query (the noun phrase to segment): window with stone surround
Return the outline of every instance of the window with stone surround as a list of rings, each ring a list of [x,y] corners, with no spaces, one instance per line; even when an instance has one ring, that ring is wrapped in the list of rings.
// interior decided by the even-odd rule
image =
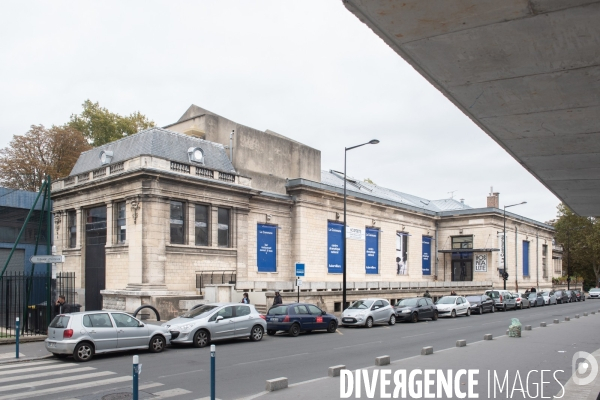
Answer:
[[[542,268],[543,278],[548,278],[547,264],[547,260],[548,246],[546,245],[542,245]]]
[[[185,244],[185,205],[183,202],[175,201],[170,201],[170,243],[175,244]]]
[[[68,247],[71,248],[75,248],[76,246],[76,237],[77,233],[76,222],[76,211],[74,210],[70,210],[67,214],[67,219],[68,219],[67,223],[68,227]]]
[[[116,204],[116,239],[118,244],[124,244],[126,240],[126,202],[120,202]]]
[[[230,247],[230,209],[222,208],[218,208],[218,247]]]
[[[205,205],[201,205],[197,204],[195,207],[195,246],[209,246],[209,206]]]
[[[453,237],[452,238],[452,249],[473,249],[473,236],[455,236]]]

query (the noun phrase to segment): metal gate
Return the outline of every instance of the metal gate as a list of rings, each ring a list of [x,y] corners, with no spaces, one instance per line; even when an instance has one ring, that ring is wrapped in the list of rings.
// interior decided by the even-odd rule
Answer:
[[[106,234],[106,206],[86,210],[86,237],[85,260],[85,310],[102,310],[102,298],[100,291],[105,289],[105,281],[106,267],[105,256]]]

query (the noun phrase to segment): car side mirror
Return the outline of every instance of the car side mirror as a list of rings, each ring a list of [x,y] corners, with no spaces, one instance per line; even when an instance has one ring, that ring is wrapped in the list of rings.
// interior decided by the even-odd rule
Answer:
[[[223,320],[223,317],[221,316],[217,316],[215,322],[217,322],[217,323],[221,320]]]
[[[323,311],[322,310],[321,315],[326,315],[326,313],[327,312]]]
[[[145,325],[145,324],[140,322],[138,326],[139,327],[144,327]]]

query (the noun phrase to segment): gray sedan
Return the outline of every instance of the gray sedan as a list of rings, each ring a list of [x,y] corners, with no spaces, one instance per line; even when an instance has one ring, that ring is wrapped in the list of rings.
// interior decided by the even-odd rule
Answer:
[[[260,341],[263,337],[267,324],[264,316],[258,313],[253,305],[236,303],[212,303],[199,306],[162,325],[170,331],[172,343],[191,344],[196,347],[205,347],[212,341],[236,338],[248,338],[252,341]]]
[[[81,362],[88,361],[96,354],[137,349],[147,349],[151,352],[162,352],[170,341],[171,336],[167,329],[154,325],[145,324],[127,313],[115,311],[91,311],[57,315],[52,321],[48,329],[48,336],[45,342],[45,348],[55,356],[61,358],[73,355],[74,359]]]
[[[341,318],[342,326],[363,326],[370,328],[375,324],[385,324],[394,325],[396,322],[396,314],[393,308],[387,300],[376,298],[372,298],[368,299],[362,299],[354,302],[342,313]]]

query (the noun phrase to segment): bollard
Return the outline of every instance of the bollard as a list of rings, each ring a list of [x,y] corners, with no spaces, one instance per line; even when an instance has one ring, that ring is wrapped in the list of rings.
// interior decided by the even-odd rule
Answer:
[[[568,316],[563,319],[566,321],[570,321],[570,316],[569,318]]]
[[[383,355],[385,356],[376,357],[375,360],[375,365],[378,366],[389,365],[390,363],[390,356],[388,355]]]
[[[530,325],[526,325],[525,328],[525,330],[531,331],[532,330],[532,326]]]
[[[491,334],[485,334],[484,336],[484,340],[493,340],[493,335]]]
[[[16,357],[18,360],[19,356],[19,340],[20,326],[19,317],[17,317],[16,320]]]
[[[506,335],[509,335],[509,331],[508,328],[506,331]]]
[[[467,343],[466,344],[466,340],[457,340],[456,343],[456,347],[465,347]]]
[[[584,311],[583,316],[588,316],[588,314],[589,313],[585,312]]]
[[[431,346],[425,346],[427,347],[423,347],[421,351],[421,355],[429,355],[433,354],[433,347]]]
[[[133,359],[133,383],[132,390],[133,400],[138,400],[139,382],[139,371],[138,367],[139,363],[139,356],[134,354]]]
[[[211,400],[215,400],[216,392],[215,377],[216,373],[215,360],[215,355],[216,347],[215,345],[211,345],[210,349],[211,363]]]
[[[596,311],[591,311],[591,314],[596,314]]]
[[[546,327],[546,325],[547,327],[546,322],[541,322],[540,325],[540,327]]]
[[[555,324],[559,324],[560,321],[558,319],[554,319],[553,322]]]
[[[344,365],[337,365],[335,366],[329,367],[328,372],[328,376],[331,377],[336,377],[340,376],[340,371],[346,369],[346,366]]]
[[[575,314],[575,318],[579,318],[581,316],[579,314]]]

